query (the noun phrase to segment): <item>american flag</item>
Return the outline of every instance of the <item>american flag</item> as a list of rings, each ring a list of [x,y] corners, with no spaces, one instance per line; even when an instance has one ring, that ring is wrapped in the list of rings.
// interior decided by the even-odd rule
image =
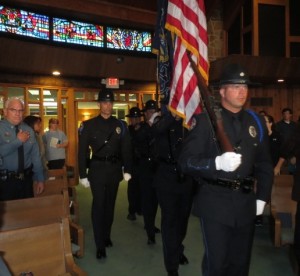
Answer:
[[[208,43],[206,18],[205,13],[204,0],[169,0],[166,24],[165,28],[176,34],[175,48],[174,46],[173,72],[170,96],[169,105],[169,109],[185,119],[186,126],[189,126],[193,115],[201,112],[200,99],[200,93],[197,84],[197,78],[195,73],[189,63],[189,60],[187,54],[187,50],[191,52],[192,58],[197,65],[201,74],[207,83],[208,81],[208,71],[209,67],[208,62],[208,51],[207,47]]]

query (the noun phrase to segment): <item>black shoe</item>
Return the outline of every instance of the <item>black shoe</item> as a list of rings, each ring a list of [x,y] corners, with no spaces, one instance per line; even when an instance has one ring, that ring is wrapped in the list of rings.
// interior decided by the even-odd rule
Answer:
[[[136,219],[136,215],[134,214],[128,214],[127,219],[133,221],[137,220]]]
[[[154,227],[154,230],[155,234],[161,233],[160,229],[156,227]]]
[[[184,265],[189,264],[189,262],[186,256],[182,253],[179,258],[179,263],[180,265]]]
[[[96,258],[99,259],[106,258],[107,257],[105,248],[103,249],[98,249],[96,254]]]
[[[112,239],[106,239],[105,242],[105,247],[112,247],[113,245],[112,241],[110,240]]]
[[[176,270],[171,270],[173,271],[168,271],[168,276],[179,276],[178,271]]]
[[[147,245],[148,243],[148,245],[152,245],[156,243],[155,238],[156,237],[148,237]]]

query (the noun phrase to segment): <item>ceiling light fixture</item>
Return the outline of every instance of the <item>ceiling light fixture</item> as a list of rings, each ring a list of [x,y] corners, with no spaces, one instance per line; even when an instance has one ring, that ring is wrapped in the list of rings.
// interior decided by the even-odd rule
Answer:
[[[284,82],[284,79],[278,79],[277,82],[280,83]]]
[[[60,72],[56,70],[52,72],[52,75],[57,76],[61,75],[60,74]]]

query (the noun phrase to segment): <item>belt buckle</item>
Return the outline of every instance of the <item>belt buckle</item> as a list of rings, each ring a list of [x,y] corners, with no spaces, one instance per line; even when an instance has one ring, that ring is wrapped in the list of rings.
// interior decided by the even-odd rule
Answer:
[[[239,190],[240,190],[241,186],[241,181],[237,180],[235,180],[233,181],[232,190],[236,191]]]

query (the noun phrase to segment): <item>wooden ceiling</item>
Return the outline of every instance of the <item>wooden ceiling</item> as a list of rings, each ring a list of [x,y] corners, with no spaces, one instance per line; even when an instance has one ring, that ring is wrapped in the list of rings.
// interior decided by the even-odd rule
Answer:
[[[112,53],[100,52],[96,50],[84,50],[76,48],[62,47],[29,41],[14,39],[0,35],[0,74],[9,74],[48,75],[52,69],[59,69],[65,77],[81,79],[97,79],[110,76],[116,76],[124,79],[149,82],[155,82],[156,62],[155,56],[141,57]],[[53,0],[49,1],[31,0],[5,0],[1,3],[43,13],[64,16],[68,18],[74,18],[74,14],[80,20],[132,27],[139,27],[154,30],[155,26],[157,5],[155,0],[112,0],[108,1],[96,0]],[[254,80],[265,83],[272,81],[283,72],[285,77],[289,77],[291,83],[299,83],[299,59],[294,60],[282,58],[275,59],[246,56],[234,56],[212,62],[211,67],[210,80],[218,79],[220,68],[229,61],[241,61],[246,67]],[[245,0],[205,0],[207,19],[211,16],[218,5],[223,5],[224,11],[224,28],[228,30],[234,19]],[[122,62],[116,62],[121,55]],[[278,68],[275,73],[273,68]]]

